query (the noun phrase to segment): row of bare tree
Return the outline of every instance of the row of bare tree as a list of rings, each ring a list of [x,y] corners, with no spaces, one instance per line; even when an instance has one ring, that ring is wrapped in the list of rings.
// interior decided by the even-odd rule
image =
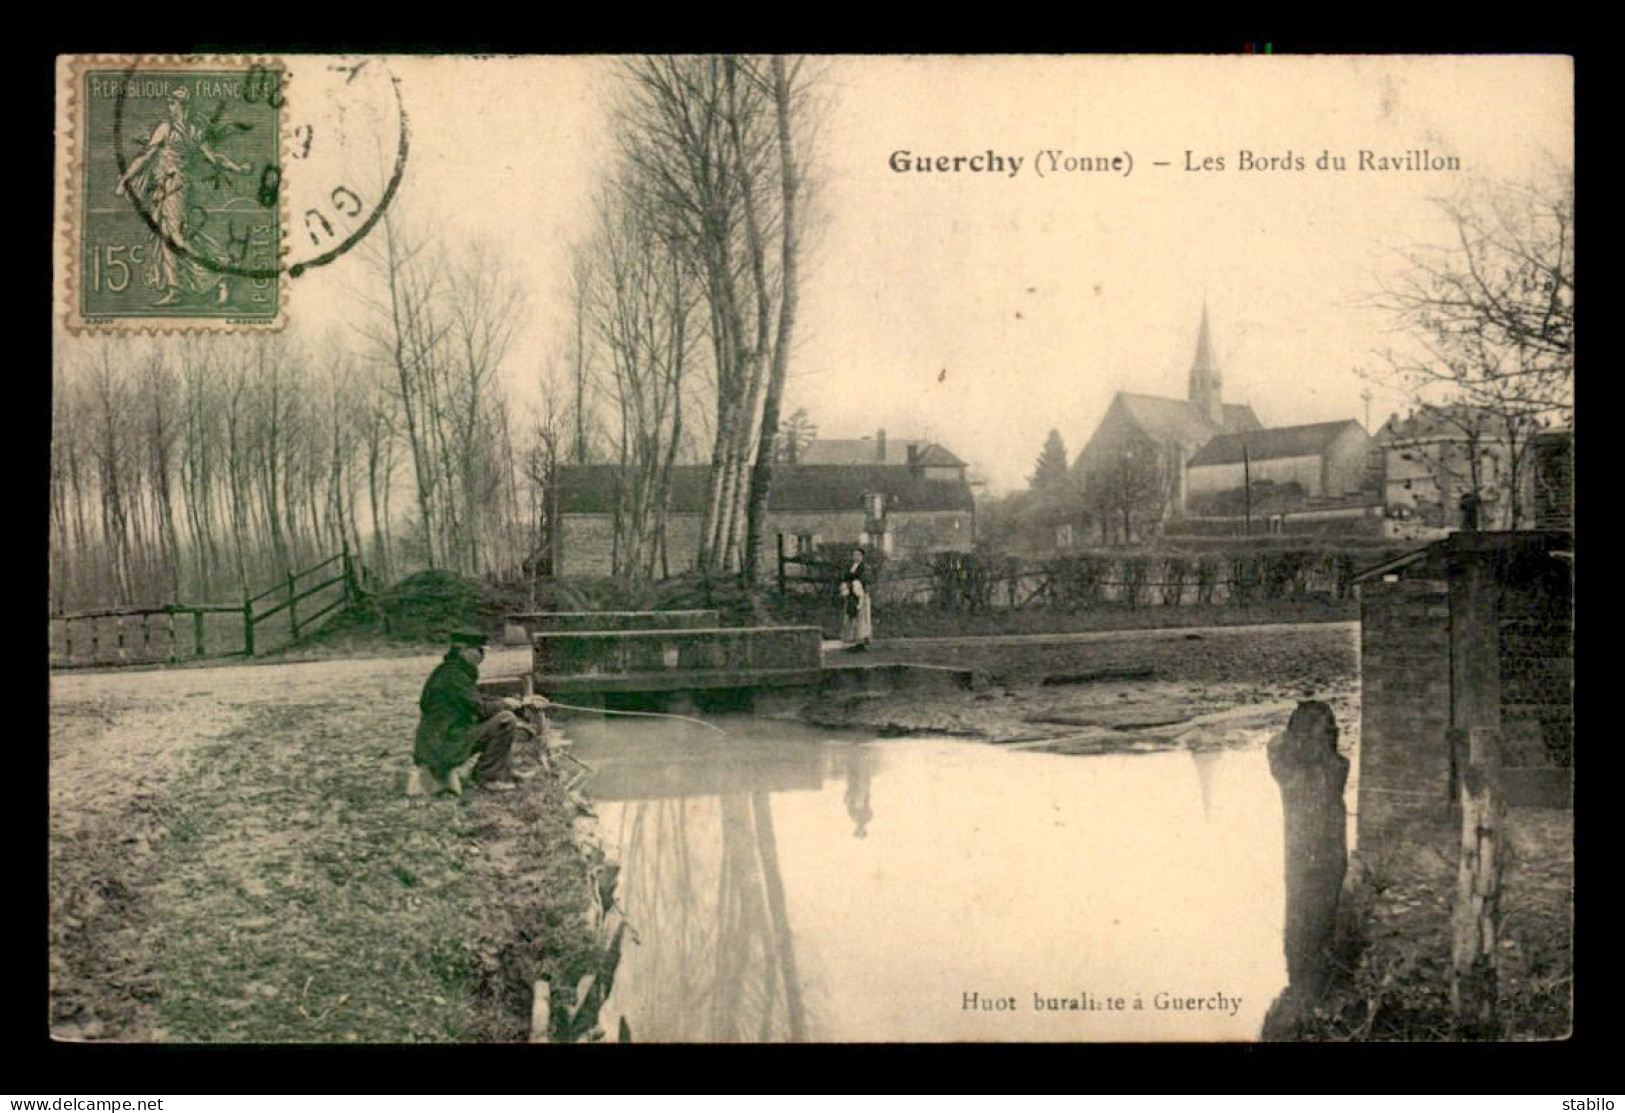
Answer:
[[[810,83],[800,62],[768,57],[643,57],[622,67],[622,98],[616,115],[618,161],[598,200],[594,232],[578,248],[575,275],[575,340],[566,371],[572,417],[568,456],[578,464],[592,459],[596,431],[616,463],[614,566],[617,575],[644,578],[671,573],[666,530],[674,463],[708,436],[710,465],[696,563],[714,572],[754,569],[760,564],[762,526],[778,450],[780,415],[794,331],[805,207]]]
[[[543,457],[534,434],[516,437],[506,401],[493,385],[508,310],[498,272],[476,255],[458,281],[437,292],[425,247],[384,271],[387,298],[368,334],[310,346],[288,336],[200,336],[146,341],[93,339],[64,345],[54,368],[50,498],[52,608],[56,613],[102,606],[239,601],[347,546],[384,578],[431,565],[480,575],[517,569],[534,550],[542,516]],[[439,334],[435,345],[413,346],[425,334]],[[398,318],[412,326],[396,334],[387,327]],[[399,247],[398,228],[387,242]]]

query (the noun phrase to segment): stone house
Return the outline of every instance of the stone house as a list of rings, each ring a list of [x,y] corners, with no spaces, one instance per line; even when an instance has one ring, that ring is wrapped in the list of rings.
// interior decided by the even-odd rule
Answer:
[[[1265,484],[1279,492],[1292,487],[1306,501],[1327,501],[1359,494],[1370,487],[1370,438],[1359,423],[1353,419],[1216,435],[1191,457],[1187,467],[1186,513],[1199,513],[1218,496],[1244,492],[1248,477],[1253,485]]]
[[[871,459],[866,462],[780,464],[770,494],[764,539],[771,565],[774,550],[793,556],[823,542],[859,545],[897,557],[921,556],[944,550],[970,551],[975,540],[975,501],[964,463],[941,445],[905,441],[895,458],[874,459],[875,445],[865,439]],[[618,467],[611,465],[572,465],[559,468],[553,566],[558,576],[597,576],[611,574]],[[692,567],[698,553],[709,471],[703,464],[674,467],[666,525],[667,562],[673,572]]]
[[[1573,432],[1570,427],[1544,431],[1536,436],[1533,443],[1534,516],[1536,529],[1572,531],[1574,523],[1573,508],[1574,489]]]
[[[1512,513],[1513,451],[1501,422],[1492,414],[1467,406],[1428,407],[1403,419],[1393,414],[1373,438],[1383,452],[1384,500],[1392,537],[1439,538],[1451,531],[1466,528],[1461,496],[1475,490],[1480,498],[1479,529],[1513,529]],[[1518,501],[1528,516],[1535,495],[1534,436],[1528,446],[1517,446],[1522,460],[1517,469]]]

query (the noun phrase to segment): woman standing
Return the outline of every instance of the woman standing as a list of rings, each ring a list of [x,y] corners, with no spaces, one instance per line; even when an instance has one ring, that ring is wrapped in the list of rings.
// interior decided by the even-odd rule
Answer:
[[[872,636],[871,596],[864,550],[856,547],[852,552],[849,566],[841,578],[840,592],[843,608],[841,639],[852,651],[865,651]]]

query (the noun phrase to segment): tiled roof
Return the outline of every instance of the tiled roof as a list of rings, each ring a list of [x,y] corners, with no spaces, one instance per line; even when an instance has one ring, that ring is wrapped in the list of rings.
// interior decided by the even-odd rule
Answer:
[[[1384,443],[1425,438],[1464,439],[1468,430],[1480,430],[1484,436],[1492,439],[1502,431],[1502,422],[1493,412],[1461,403],[1447,406],[1425,406],[1409,416],[1402,419],[1396,414],[1381,426],[1376,435],[1378,441]]]
[[[1359,429],[1359,422],[1348,420],[1222,434],[1214,437],[1193,456],[1188,464],[1192,467],[1238,463],[1246,456],[1253,460],[1279,459],[1320,455],[1341,435],[1351,427]]]
[[[920,451],[914,462],[920,466],[939,467],[966,467],[966,463],[950,451],[938,444],[929,444]]]
[[[856,439],[816,439],[798,454],[798,464],[819,465],[906,464],[909,445],[924,446],[927,442],[917,440],[887,439],[884,459],[879,455],[879,441],[871,437]]]
[[[968,511],[974,508],[974,496],[968,483],[962,481],[917,479],[907,468],[874,463],[861,465],[815,465],[781,466],[776,471],[768,509],[780,512],[834,512],[861,511],[865,494],[877,492],[887,494],[890,511]],[[564,514],[610,513],[614,508],[618,467],[614,465],[573,465],[559,468],[559,509]],[[670,510],[675,513],[702,513],[705,503],[709,470],[707,465],[686,465],[673,468]]]
[[[561,513],[611,513],[615,507],[617,483],[621,468],[615,465],[563,465],[558,470],[558,506]],[[706,503],[708,470],[705,466],[686,465],[673,467],[669,508],[672,513],[701,513]]]
[[[1119,391],[1117,398],[1126,414],[1152,439],[1159,442],[1173,441],[1186,446],[1202,445],[1220,432],[1255,430],[1261,428],[1261,424],[1249,405],[1223,405],[1224,429],[1219,429],[1191,403],[1187,401]]]

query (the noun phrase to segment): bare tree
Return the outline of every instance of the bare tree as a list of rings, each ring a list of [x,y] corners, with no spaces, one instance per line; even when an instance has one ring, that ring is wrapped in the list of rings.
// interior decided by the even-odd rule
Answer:
[[[1538,430],[1549,423],[1573,421],[1574,263],[1573,172],[1558,169],[1544,182],[1480,184],[1438,203],[1454,234],[1448,244],[1415,246],[1404,253],[1395,273],[1381,280],[1371,304],[1389,314],[1404,339],[1381,354],[1385,367],[1367,375],[1403,389],[1426,411],[1447,423],[1469,414],[1475,427],[1463,433],[1505,445],[1508,465],[1509,522],[1515,529],[1525,524],[1528,510],[1521,496],[1529,442]]]
[[[688,254],[669,237],[669,226],[658,220],[646,197],[642,169],[629,163],[601,198],[595,237],[581,252],[577,273],[588,275],[583,306],[589,318],[587,334],[607,369],[602,387],[613,403],[618,433],[618,473],[612,559],[615,575],[650,578],[662,559],[673,469],[683,434],[683,396],[694,343],[698,293]]]
[[[1103,542],[1114,525],[1120,532],[1120,540],[1126,544],[1143,534],[1147,523],[1160,520],[1168,495],[1167,477],[1155,451],[1150,445],[1128,445],[1087,474],[1086,494],[1088,503],[1100,522]]]
[[[667,237],[685,252],[704,289],[716,395],[710,475],[698,561],[701,568],[738,569],[749,564],[749,522],[754,513],[758,533],[773,465],[778,416],[795,316],[798,164],[791,140],[794,76],[785,66],[729,57],[644,58],[627,66],[627,98],[621,114],[622,148],[639,175],[651,217],[668,228]],[[767,246],[776,236],[779,250]]]

